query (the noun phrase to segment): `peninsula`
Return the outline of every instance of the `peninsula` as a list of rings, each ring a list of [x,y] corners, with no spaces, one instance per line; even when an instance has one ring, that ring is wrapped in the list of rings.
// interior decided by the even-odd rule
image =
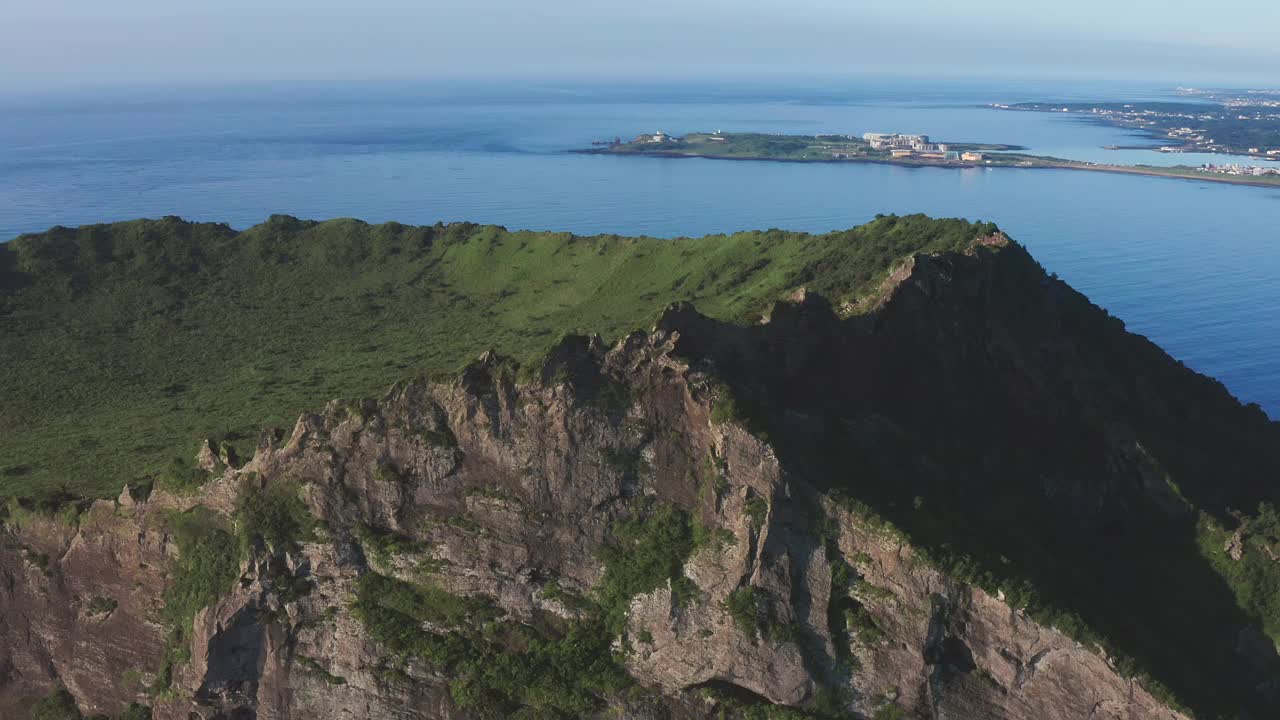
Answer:
[[[1227,91],[1184,89],[1178,91],[1189,100],[1169,102],[1027,102],[1011,104],[995,103],[989,106],[996,109],[1012,111],[1066,113],[1097,123],[1130,130],[1148,138],[1157,145],[1125,146],[1169,153],[1197,152],[1238,155],[1265,161],[1280,161],[1280,90]]]
[[[654,157],[823,163],[861,162],[923,167],[969,168],[984,167],[1044,168],[1098,171],[1280,188],[1280,168],[1232,166],[1163,166],[1102,164],[1023,153],[1026,148],[1017,145],[963,142],[934,142],[926,135],[890,133],[796,135],[717,132],[693,132],[680,137],[661,132],[640,135],[631,140],[596,141],[591,148],[573,151],[590,154],[650,156]]]

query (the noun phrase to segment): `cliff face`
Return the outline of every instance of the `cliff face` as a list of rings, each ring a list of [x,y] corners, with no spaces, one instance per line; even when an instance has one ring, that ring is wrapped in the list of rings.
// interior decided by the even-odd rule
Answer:
[[[158,488],[147,500],[98,501],[74,523],[36,516],[9,522],[0,559],[0,715],[10,716],[60,682],[88,713],[118,713],[133,700],[150,704],[157,718],[452,718],[526,716],[708,717],[794,710],[814,716],[957,718],[1182,718],[1132,678],[1132,668],[1077,630],[1073,638],[1037,619],[1070,597],[1086,623],[1176,690],[1199,658],[1153,658],[1154,640],[1186,606],[1142,614],[1140,604],[1177,586],[1133,587],[1179,576],[1197,594],[1237,607],[1202,567],[1142,563],[1195,560],[1163,547],[1192,526],[1195,509],[1247,508],[1261,500],[1253,473],[1275,473],[1275,428],[1137,338],[1130,337],[998,236],[977,241],[967,254],[916,257],[891,279],[870,308],[837,310],[810,293],[779,304],[759,326],[739,327],[708,320],[687,304],[670,308],[653,329],[608,347],[597,340],[566,338],[548,358],[538,378],[519,383],[503,359],[486,354],[451,384],[399,384],[378,401],[339,402],[299,419],[290,433],[265,432],[252,460],[239,467],[203,454],[211,479],[193,494]],[[176,654],[164,609],[175,583],[176,520],[199,506],[234,524],[243,544],[235,580],[197,613]],[[1224,692],[1241,692],[1241,712],[1268,707],[1275,648],[1265,639],[1244,658],[1236,640],[1252,623],[1237,610],[1183,631],[1195,647],[1221,653]],[[1237,473],[1200,475],[1201,452],[1214,452]],[[1104,596],[1127,617],[1127,630],[1100,609]],[[1132,534],[1159,532],[1157,551]],[[261,514],[247,498],[275,497]]]

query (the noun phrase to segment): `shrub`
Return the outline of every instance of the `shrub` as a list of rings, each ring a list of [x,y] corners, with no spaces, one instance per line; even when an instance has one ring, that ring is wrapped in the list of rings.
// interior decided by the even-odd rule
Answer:
[[[700,590],[694,581],[685,575],[682,574],[678,576],[670,579],[670,586],[673,606],[679,609],[685,608],[694,600],[700,596]]]
[[[727,529],[714,526],[708,526],[695,515],[692,519],[692,534],[693,546],[695,550],[706,547],[718,552],[736,543],[737,539],[733,532]]]
[[[302,500],[298,497],[296,483],[285,481],[271,483],[265,488],[258,486],[256,482],[247,483],[237,502],[237,526],[242,542],[246,548],[253,543],[260,540],[275,552],[293,551],[300,542],[314,539],[314,521]]]
[[[196,493],[209,480],[210,476],[208,472],[179,457],[173,457],[169,464],[155,479],[155,486],[173,493],[181,495],[188,495]]]
[[[95,615],[108,615],[114,611],[118,605],[117,601],[113,598],[100,595],[94,595],[90,600],[87,606],[89,613]]]
[[[764,498],[754,495],[747,499],[744,508],[744,512],[750,519],[753,530],[758,532],[763,526],[767,517],[769,508],[769,504]]]
[[[433,586],[412,584],[371,572],[360,578],[358,592],[360,597],[419,622],[427,622],[444,627],[457,627],[470,622],[475,623],[497,618],[501,612],[488,601],[458,596]]]
[[[59,687],[49,695],[36,702],[30,709],[30,720],[81,720],[82,716],[71,694],[64,688]]]
[[[729,614],[737,628],[753,640],[760,635],[761,625],[760,617],[762,598],[761,592],[753,586],[739,587],[731,592],[722,603],[722,609]]]
[[[178,549],[178,556],[170,583],[164,594],[164,607],[163,614],[175,633],[173,640],[180,644],[186,641],[195,614],[202,608],[211,604],[232,586],[238,574],[240,560],[233,537],[225,528],[225,522],[210,510],[200,505],[186,513],[170,513],[166,519],[173,532]]]
[[[621,691],[630,680],[611,654],[612,637],[600,617],[570,624],[563,634],[554,638],[525,625],[495,620],[496,612],[487,601],[452,596],[372,574],[362,579],[353,612],[374,639],[402,658],[417,657],[450,677],[450,695],[460,711],[472,718],[544,717],[577,717],[593,715],[600,707],[599,694]],[[383,669],[384,678],[400,675],[396,669]],[[424,630],[423,622],[435,623],[437,631]]]
[[[632,390],[628,384],[608,377],[596,391],[591,401],[607,413],[621,412],[630,407],[633,401]]]
[[[340,676],[334,675],[322,666],[319,662],[312,658],[298,654],[294,658],[298,665],[302,667],[311,673],[321,678],[326,684],[333,685],[346,685],[346,679]]]
[[[541,591],[543,597],[560,603],[567,608],[581,610],[589,609],[592,605],[588,599],[574,592],[564,589],[558,580],[553,578],[549,580],[542,586]]]
[[[150,707],[136,703],[131,703],[119,717],[117,720],[152,720],[152,711]]]
[[[710,417],[711,421],[716,424],[742,424],[744,420],[743,413],[736,398],[731,389],[726,386],[721,385],[717,389],[713,402]]]
[[[415,554],[425,550],[425,545],[397,533],[374,528],[363,524],[356,524],[354,531],[355,535],[365,553],[378,564],[384,567],[388,567],[394,555],[401,554]],[[419,568],[427,569],[420,563]]]
[[[676,581],[683,576],[683,565],[693,548],[693,532],[688,514],[674,505],[646,502],[636,504],[633,517],[615,523],[613,530],[614,542],[601,547],[600,555],[605,564],[605,574],[595,594],[604,609],[608,625],[615,636],[624,629],[627,610],[633,597],[653,590],[670,581]]]
[[[874,585],[868,582],[861,582],[857,584],[857,593],[867,599],[877,601],[887,601],[896,598],[891,590]]]
[[[905,712],[895,703],[890,702],[876,709],[872,717],[875,720],[906,720],[907,716]]]
[[[841,558],[837,556],[831,561],[831,580],[832,598],[846,594],[855,581],[856,576],[852,567]]]
[[[625,449],[603,448],[601,451],[605,466],[614,472],[623,475],[636,473],[642,469],[643,460],[637,451]]]
[[[377,480],[388,483],[397,483],[402,482],[402,476],[398,469],[389,461],[382,461],[377,464],[375,473]]]
[[[868,644],[876,644],[884,639],[884,634],[868,611],[860,605],[856,605],[845,610],[845,626],[853,631],[853,637]]]
[[[77,528],[81,511],[81,499],[70,496],[63,487],[35,498],[22,499],[11,498],[0,509],[0,516],[8,526],[19,530],[29,526],[34,520],[41,518],[54,521],[71,528]]]

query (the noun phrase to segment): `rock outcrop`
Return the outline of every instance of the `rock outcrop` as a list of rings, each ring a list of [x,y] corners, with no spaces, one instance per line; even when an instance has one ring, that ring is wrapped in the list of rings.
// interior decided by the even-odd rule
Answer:
[[[629,598],[610,656],[643,691],[600,688],[589,714],[634,717],[710,717],[765,705],[855,717],[1169,719],[1190,717],[1166,705],[1101,647],[1044,624],[980,574],[963,575],[939,553],[930,519],[909,534],[895,491],[871,488],[893,472],[925,513],[935,488],[969,480],[968,468],[1025,479],[1062,522],[1091,533],[1127,513],[1152,513],[1170,526],[1186,520],[1188,503],[1165,481],[1175,473],[1194,502],[1225,505],[1245,495],[1244,479],[1196,486],[1181,454],[1149,439],[1156,420],[1182,433],[1183,405],[1220,418],[1248,414],[1217,387],[1162,357],[1135,375],[1133,352],[1089,345],[1079,299],[1001,238],[983,238],[966,256],[916,257],[864,309],[838,311],[810,292],[778,305],[761,325],[741,328],[707,319],[687,304],[670,308],[652,332],[635,334],[610,347],[595,339],[566,337],[534,378],[519,382],[504,359],[486,354],[449,385],[399,384],[378,400],[330,403],[322,413],[303,415],[289,433],[265,432],[254,457],[241,466],[208,444],[199,462],[215,475],[193,495],[158,488],[145,500],[97,501],[72,522],[36,515],[8,522],[0,564],[0,715],[17,718],[30,700],[62,684],[87,713],[117,714],[135,700],[152,706],[156,718],[467,718],[481,715],[444,663],[377,633],[360,606],[368,577],[427,588],[468,608],[467,620],[422,621],[404,637],[462,632],[448,623],[534,628],[553,639],[591,620],[610,571],[602,549],[617,546],[617,526],[662,506],[686,517],[694,539],[671,577]],[[246,536],[236,580],[196,615],[176,654],[162,612],[176,554],[171,518],[201,505],[231,523],[244,493],[269,491],[300,500],[315,528],[291,543]],[[1276,433],[1262,420],[1236,444],[1242,454]],[[1258,677],[1274,671],[1274,649],[1263,639]],[[839,446],[829,457],[809,452],[815,442]],[[507,652],[528,652],[525,641],[505,640]],[[974,526],[1006,520],[995,508]],[[1035,299],[1018,308],[1008,303],[1019,294]]]

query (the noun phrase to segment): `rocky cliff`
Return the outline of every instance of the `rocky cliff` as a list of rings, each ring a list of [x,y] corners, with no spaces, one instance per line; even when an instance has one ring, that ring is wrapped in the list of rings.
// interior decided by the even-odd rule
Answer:
[[[1276,648],[1194,544],[1198,525],[1230,522],[1275,495],[1280,433],[1258,411],[1238,405],[1220,386],[1183,368],[1041,270],[1022,249],[999,235],[977,239],[966,252],[914,256],[861,306],[834,307],[816,294],[800,292],[751,326],[709,320],[688,303],[669,307],[653,329],[608,346],[596,338],[565,337],[532,375],[488,353],[450,383],[399,383],[382,398],[334,402],[285,431],[266,431],[248,462],[206,446],[196,484],[162,483],[58,514],[11,508],[0,553],[0,715],[19,718],[32,701],[64,686],[85,714],[119,715],[132,703],[148,704],[157,718],[787,717],[1184,719],[1196,712],[1260,718],[1277,711]]]

